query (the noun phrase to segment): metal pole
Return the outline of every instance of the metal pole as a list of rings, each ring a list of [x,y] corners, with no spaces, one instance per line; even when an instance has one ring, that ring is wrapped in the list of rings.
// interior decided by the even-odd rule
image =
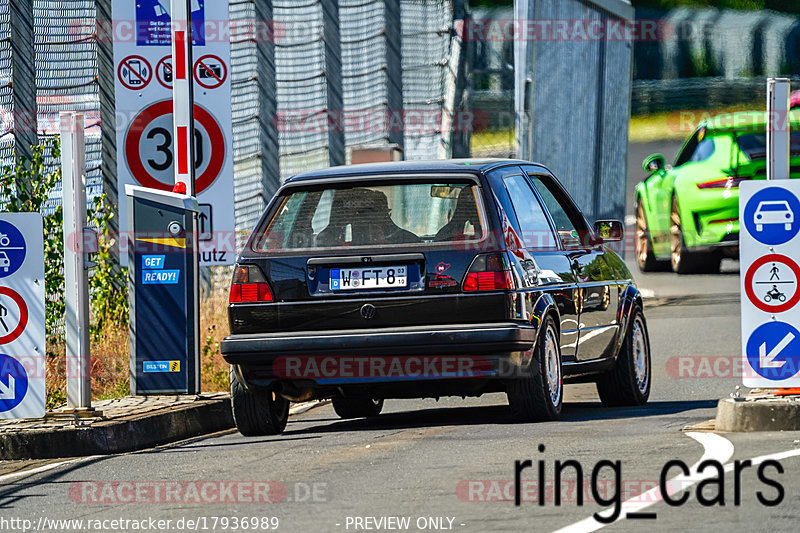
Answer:
[[[195,197],[195,144],[193,111],[194,103],[193,63],[192,45],[193,41],[191,15],[191,0],[171,0],[172,26],[173,90],[174,143],[176,157],[175,176],[176,191]]]
[[[403,110],[403,85],[401,4],[400,0],[387,0],[384,5],[386,49],[387,104],[389,114],[401,114]],[[389,143],[397,145],[401,150],[405,150],[404,139],[404,131],[396,126],[399,121],[390,119],[390,126],[387,137]]]
[[[119,208],[120,199],[118,190],[116,137],[117,129],[116,114],[115,81],[116,76],[113,52],[113,21],[111,5],[112,0],[96,0],[97,46],[100,113],[102,126],[101,131],[101,160],[102,188],[106,198],[106,208],[112,210],[113,214],[108,223],[109,232],[115,236],[120,232]],[[119,249],[115,245],[111,257],[115,270],[120,271],[120,258]],[[123,191],[122,201],[125,200]]]
[[[63,207],[65,302],[66,306],[65,327],[67,370],[67,410],[91,411],[91,395],[88,280],[86,269],[85,243],[84,232],[86,220],[85,158],[84,116],[79,113],[60,113],[61,140]]]
[[[767,128],[766,132],[767,150],[767,179],[789,179],[790,130],[789,115],[790,80],[786,78],[767,78]]]
[[[322,4],[323,26],[323,35],[325,55],[325,69],[328,121],[328,154],[330,166],[344,165],[346,161],[344,125],[342,116],[343,110],[343,90],[341,52],[341,41],[339,15],[339,0],[324,0]]]
[[[23,157],[30,162],[32,154],[31,145],[38,145],[37,126],[37,113],[35,69],[33,0],[15,0],[10,3],[10,35],[11,59],[12,98],[14,125],[14,144],[17,162]]]
[[[255,2],[256,20],[270,24],[269,34],[267,38],[256,39],[257,68],[259,101],[260,156],[262,183],[262,192],[263,208],[280,185],[279,136],[275,119],[277,112],[277,89],[275,57],[275,34],[273,4],[272,0],[261,0]]]

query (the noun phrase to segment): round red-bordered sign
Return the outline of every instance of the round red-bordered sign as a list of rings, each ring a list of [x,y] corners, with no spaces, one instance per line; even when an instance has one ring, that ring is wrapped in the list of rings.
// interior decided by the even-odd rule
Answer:
[[[173,100],[165,100],[153,104],[141,111],[131,123],[126,134],[125,145],[125,157],[132,175],[141,186],[166,191],[172,191],[174,184],[161,182],[150,174],[144,166],[139,148],[141,138],[148,125],[158,118],[173,112]],[[196,193],[199,194],[212,185],[222,170],[226,154],[226,146],[221,127],[213,116],[205,109],[195,103],[194,110],[194,118],[208,133],[211,146],[210,161],[205,171],[196,180]]]
[[[171,64],[172,56],[166,56],[160,60],[157,65],[155,74],[156,78],[160,85],[167,89],[172,90],[173,86],[171,81],[167,81],[162,73],[162,68],[164,72],[168,71],[174,75],[172,66]]]
[[[6,335],[1,337],[0,338],[0,345],[7,344],[17,339],[24,331],[28,321],[28,308],[22,297],[15,291],[7,287],[0,287],[0,295],[4,295],[10,297],[18,307],[20,312],[20,317],[19,322],[15,329]]]
[[[221,87],[226,81],[228,74],[228,69],[224,61],[216,55],[205,55],[197,60],[195,64],[194,71],[195,81],[201,86],[207,89],[215,89]],[[216,72],[212,65],[218,63],[220,68],[220,72]]]
[[[153,71],[149,62],[146,58],[137,55],[133,55],[127,57],[121,61],[118,67],[118,77],[123,86],[131,90],[141,90],[148,86],[152,79]],[[134,60],[145,64],[146,73],[141,73],[139,68],[134,68]],[[129,75],[127,81],[123,74],[123,68],[126,68]]]
[[[783,312],[788,310],[795,306],[800,300],[800,287],[796,288],[795,292],[791,299],[778,305],[769,305],[762,301],[755,293],[753,286],[753,279],[756,271],[762,266],[767,263],[773,262],[783,264],[789,267],[795,275],[796,280],[800,281],[800,268],[795,261],[788,257],[780,254],[770,254],[759,258],[751,264],[746,273],[744,283],[745,291],[750,301],[759,309],[766,312],[777,313]]]

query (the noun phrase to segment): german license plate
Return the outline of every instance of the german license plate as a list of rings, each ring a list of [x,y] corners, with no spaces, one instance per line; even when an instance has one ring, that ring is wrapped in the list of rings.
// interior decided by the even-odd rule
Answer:
[[[331,291],[350,290],[402,288],[408,286],[408,266],[384,266],[382,267],[330,269],[330,287]]]

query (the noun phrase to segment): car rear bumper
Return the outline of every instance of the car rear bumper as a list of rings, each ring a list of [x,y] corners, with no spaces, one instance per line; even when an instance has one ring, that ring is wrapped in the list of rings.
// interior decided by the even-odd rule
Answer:
[[[230,364],[264,364],[281,357],[297,356],[302,357],[327,356],[426,356],[449,355],[491,355],[513,352],[523,352],[532,349],[536,336],[536,328],[532,325],[510,322],[502,323],[399,327],[389,328],[325,331],[286,332],[259,334],[231,335],[221,342],[221,351],[224,358]]]

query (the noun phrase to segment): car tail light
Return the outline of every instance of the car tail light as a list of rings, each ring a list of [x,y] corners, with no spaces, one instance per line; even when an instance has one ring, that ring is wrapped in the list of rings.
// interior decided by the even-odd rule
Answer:
[[[485,291],[514,290],[516,286],[508,261],[502,254],[494,253],[492,254],[482,254],[475,257],[464,279],[463,288],[464,292]]]
[[[696,184],[699,189],[708,189],[725,188],[730,186],[732,181],[728,178],[719,179],[700,183]]]
[[[714,189],[735,188],[739,186],[739,183],[748,178],[723,178],[700,183],[696,184],[699,189]]]
[[[254,302],[273,302],[273,295],[265,276],[258,266],[250,265],[237,265],[234,271],[232,283],[230,292],[229,303]]]

